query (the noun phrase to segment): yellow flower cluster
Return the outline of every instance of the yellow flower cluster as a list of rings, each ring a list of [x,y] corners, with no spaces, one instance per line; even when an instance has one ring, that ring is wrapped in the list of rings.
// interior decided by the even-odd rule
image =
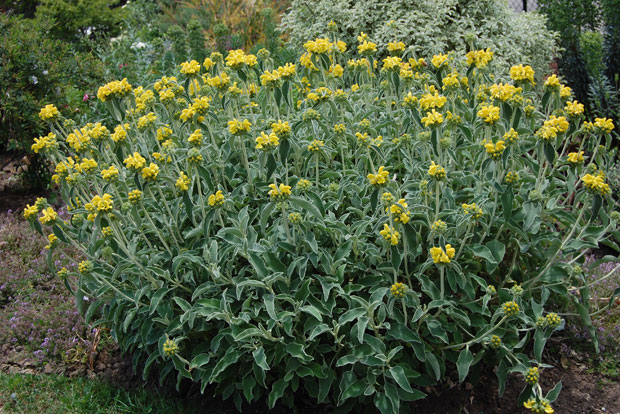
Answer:
[[[86,274],[92,271],[94,266],[92,262],[88,260],[83,260],[85,261],[81,261],[78,265],[78,271],[83,274]]]
[[[268,87],[274,87],[279,85],[279,82],[281,77],[278,71],[276,70],[271,71],[267,70],[262,74],[261,73],[260,80],[262,85]]]
[[[520,102],[524,99],[520,94],[522,93],[523,89],[520,87],[516,87],[511,84],[500,83],[491,85],[490,89],[491,95],[494,99],[497,99],[503,102],[511,101]]]
[[[517,131],[512,128],[510,130],[506,132],[503,136],[503,140],[509,144],[512,144],[518,141],[519,137],[519,135]]]
[[[584,105],[575,100],[573,101],[568,101],[564,109],[567,114],[571,117],[577,117],[583,115],[584,111]]]
[[[453,71],[452,73],[442,79],[442,90],[453,90],[459,88],[462,82],[464,86],[468,84],[468,78],[466,77],[459,78],[459,72]]]
[[[496,349],[501,347],[502,341],[500,337],[496,335],[493,335],[491,338],[490,343],[493,348],[497,348]]]
[[[251,128],[251,122],[245,118],[242,122],[237,119],[232,119],[234,120],[228,121],[228,129],[230,133],[234,135],[238,135],[245,132],[249,132]]]
[[[149,163],[151,164],[147,167],[142,168],[141,172],[142,178],[148,181],[154,181],[157,177],[159,173],[159,168],[156,164],[152,163]]]
[[[386,212],[393,217],[394,222],[405,224],[409,222],[411,212],[407,209],[408,205],[405,199],[399,199],[397,204],[393,204],[388,208],[386,208]],[[383,193],[388,194],[391,196],[391,193]]]
[[[438,112],[434,109],[432,109],[432,111],[426,113],[426,116],[421,119],[421,121],[424,125],[426,127],[432,127],[438,125],[442,123],[444,119],[442,114]]]
[[[155,99],[153,91],[148,89],[145,90],[141,85],[135,89],[133,91],[135,98],[135,112],[140,113],[146,110],[146,108],[152,105],[155,101]]]
[[[236,50],[230,50],[225,60],[227,66],[232,68],[237,69],[245,65],[251,67],[255,66],[258,62],[256,56],[252,54],[246,54],[241,48]]]
[[[512,80],[518,83],[523,83],[528,82],[533,85],[535,85],[534,76],[534,71],[531,66],[527,65],[527,67],[521,64],[516,66],[512,66],[509,73]]]
[[[445,178],[446,178],[446,172],[444,168],[433,161],[431,161],[431,164],[428,170],[428,175],[431,177],[436,180],[441,180]]]
[[[287,63],[283,66],[278,66],[277,71],[280,77],[281,78],[285,80],[292,78],[295,75],[296,71],[296,65],[291,63]]]
[[[300,224],[302,221],[302,215],[299,213],[297,212],[293,212],[288,215],[288,220],[293,224]]]
[[[482,143],[485,148],[486,152],[494,159],[500,159],[506,147],[504,141],[500,140],[496,143],[491,142],[493,141],[488,141],[488,143],[485,139]]]
[[[125,164],[127,168],[137,170],[143,168],[146,164],[146,159],[139,154],[138,152],[134,152],[133,154],[125,158],[124,163]]]
[[[225,201],[225,195],[224,197],[222,190],[217,190],[216,193],[209,195],[208,200],[208,205],[211,207],[219,207],[223,205]]]
[[[39,117],[44,121],[54,121],[58,119],[60,114],[57,108],[52,104],[48,104],[40,110]]]
[[[334,45],[329,39],[325,38],[317,38],[317,39],[305,42],[303,46],[307,52],[311,53],[320,54],[324,54],[333,50]]]
[[[400,69],[402,63],[402,59],[400,57],[396,56],[389,56],[385,58],[384,57],[383,62],[382,71],[387,71],[396,69]]]
[[[391,286],[390,291],[392,295],[396,298],[402,298],[404,297],[407,290],[407,286],[404,284],[400,282],[396,282]]]
[[[321,151],[325,144],[324,141],[320,140],[313,140],[307,147],[308,150],[312,152],[316,152]]]
[[[491,125],[495,123],[499,120],[500,116],[500,108],[496,106],[488,104],[483,104],[477,114],[477,116],[481,118],[485,123]]]
[[[128,123],[124,123],[126,124],[117,125],[114,130],[114,133],[112,133],[111,138],[114,142],[120,142],[125,140],[127,136],[127,131],[130,130],[130,124]]]
[[[112,164],[109,168],[101,170],[101,174],[102,178],[106,181],[113,181],[117,179],[119,175],[119,170],[113,165]]]
[[[441,233],[445,232],[447,229],[447,224],[442,220],[436,220],[432,223],[431,227],[432,231],[436,232]]]
[[[152,112],[149,112],[149,113],[139,118],[137,123],[137,127],[139,130],[143,130],[154,125],[154,124],[157,119],[156,115]]]
[[[203,135],[201,130],[199,129],[195,129],[195,131],[188,137],[188,141],[191,145],[196,146],[200,146],[202,143],[203,139]]]
[[[291,133],[291,127],[288,122],[289,121],[284,121],[278,120],[278,121],[271,124],[271,127],[274,133],[279,136],[284,137]]]
[[[39,209],[36,205],[30,206],[28,203],[24,209],[23,214],[23,215],[26,220],[30,219],[34,217],[38,214]]]
[[[320,87],[307,94],[307,98],[315,102],[321,102],[326,100],[331,97],[333,93],[329,88],[324,87]]]
[[[291,194],[291,187],[282,183],[278,186],[274,183],[269,185],[270,190],[268,194],[272,200],[279,201],[283,201],[287,199]]]
[[[473,203],[469,204],[463,203],[461,207],[463,208],[464,214],[469,215],[473,218],[476,219],[481,218],[483,214],[483,210],[475,203]]]
[[[113,81],[99,87],[97,94],[98,99],[104,102],[111,98],[121,98],[128,95],[132,90],[132,86],[128,82],[126,78],[125,78],[120,81]]]
[[[312,186],[313,185],[312,182],[306,179],[300,179],[295,187],[298,188],[301,192],[309,190]]]
[[[80,170],[85,173],[89,173],[93,171],[98,165],[96,161],[93,159],[83,158],[80,163],[79,166],[79,170]]]
[[[502,308],[502,309],[505,315],[510,316],[516,316],[520,311],[519,305],[514,301],[510,301],[503,303]]]
[[[437,54],[439,55],[434,55],[431,60],[432,65],[436,68],[440,68],[448,64],[448,55],[446,54]]]
[[[370,55],[376,52],[377,50],[377,45],[374,43],[367,40],[365,40],[360,44],[358,46],[358,53],[362,54],[363,55]]]
[[[279,145],[279,140],[278,136],[274,133],[266,134],[265,132],[261,132],[261,135],[255,138],[256,143],[255,148],[260,150],[267,151],[273,149]]]
[[[165,355],[171,357],[175,355],[178,351],[178,346],[175,341],[171,340],[172,339],[167,339],[164,343],[162,347],[163,351]]]
[[[184,172],[180,172],[180,174],[176,181],[175,185],[179,190],[180,191],[188,191],[190,183],[190,179],[189,178]]]
[[[199,74],[200,70],[200,64],[196,60],[192,60],[190,61],[182,62],[180,66],[181,66],[180,71],[183,74],[190,77]]]
[[[523,404],[525,408],[529,409],[532,413],[537,414],[553,414],[554,410],[548,401],[544,400],[538,401],[535,399],[531,398],[524,402]]]
[[[48,239],[49,243],[45,246],[45,249],[49,250],[55,247],[58,243],[58,237],[54,234],[53,233],[48,235]]]
[[[567,131],[569,127],[569,123],[564,116],[556,117],[555,115],[551,115],[549,119],[545,121],[540,129],[536,131],[535,135],[541,139],[547,141],[557,138],[558,133],[562,133]]]
[[[128,197],[129,201],[133,204],[136,204],[142,200],[142,196],[143,194],[141,190],[136,189],[134,190],[133,190],[128,193]]]
[[[468,66],[474,65],[480,69],[485,68],[492,59],[494,53],[488,48],[485,50],[481,50],[471,51],[466,54],[466,62]]]
[[[445,250],[441,247],[432,247],[430,250],[430,254],[434,263],[437,264],[446,263],[450,263],[454,257],[456,252],[454,248],[449,244],[445,244]]]
[[[431,86],[428,93],[424,95],[419,99],[419,103],[422,110],[427,111],[430,109],[435,108],[439,109],[443,107],[447,101],[447,97],[439,95],[437,91],[434,86]]]
[[[388,51],[392,54],[401,54],[405,51],[405,46],[404,42],[400,41],[398,42],[389,42],[387,46]]]
[[[351,59],[347,61],[347,66],[352,69],[360,70],[364,70],[365,69],[370,70],[370,63],[368,59],[366,58],[362,58],[358,59]]]
[[[605,176],[600,170],[599,173],[596,175],[587,174],[582,177],[582,180],[587,190],[595,194],[599,194],[602,196],[604,196],[611,193],[611,190],[609,186],[605,181]]]
[[[85,151],[88,147],[91,141],[90,135],[87,127],[82,127],[80,130],[76,129],[72,132],[68,134],[65,140],[69,145],[73,149],[78,152]]]
[[[525,382],[532,385],[538,383],[539,379],[539,372],[538,367],[531,367],[525,375]]]
[[[391,227],[387,224],[384,224],[384,228],[380,231],[380,235],[382,236],[384,240],[389,242],[390,244],[394,246],[398,245],[400,238],[400,233],[393,228],[395,227]]]
[[[105,192],[103,196],[96,195],[92,198],[90,202],[85,205],[86,210],[92,213],[97,212],[108,212],[112,210],[113,206],[113,199],[111,195]]]
[[[555,90],[559,91],[560,90],[562,86],[560,81],[557,75],[553,74],[547,78],[544,84],[544,88],[546,89]]]
[[[514,183],[518,182],[520,178],[518,173],[517,172],[509,171],[508,173],[507,171],[505,178],[505,182],[511,184],[509,183]]]
[[[562,322],[562,320],[557,313],[552,312],[547,314],[545,318],[546,322],[546,325],[552,328],[555,328],[559,326]]]
[[[598,129],[600,132],[609,134],[614,129],[614,125],[612,119],[604,118],[595,118],[594,127]]]
[[[44,152],[51,149],[57,148],[58,144],[56,139],[56,135],[51,132],[44,137],[34,138],[34,144],[31,145],[31,148],[35,153]]]
[[[373,173],[368,174],[367,177],[368,178],[371,185],[380,186],[386,184],[388,179],[389,173],[389,171],[385,170],[385,166],[380,166],[376,174],[371,174]]]
[[[230,77],[226,72],[222,72],[219,76],[208,77],[206,83],[210,86],[216,88],[220,90],[225,90],[228,86],[230,83]]]
[[[58,217],[58,215],[54,210],[52,207],[48,207],[41,210],[42,215],[43,216],[39,217],[39,221],[43,224],[54,224]]]
[[[567,161],[572,164],[580,164],[584,162],[584,154],[583,150],[578,152],[571,152],[568,154]]]

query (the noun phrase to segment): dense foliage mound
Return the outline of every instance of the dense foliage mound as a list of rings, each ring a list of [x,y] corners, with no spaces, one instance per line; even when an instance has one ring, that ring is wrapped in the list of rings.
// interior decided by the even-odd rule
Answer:
[[[81,308],[84,295],[95,298],[86,315],[109,327],[122,348],[135,354],[135,366],[145,357],[144,373],[156,362],[163,377],[171,373],[207,385],[215,382],[217,392],[238,404],[264,398],[272,408],[279,399],[292,406],[296,390],[347,410],[371,400],[382,413],[397,412],[404,402],[424,397],[421,388],[454,374],[460,382],[486,364],[497,365],[501,392],[508,372],[522,372],[526,384],[522,404],[536,412],[548,411],[560,388],[544,393],[538,383],[545,342],[564,321],[546,307],[552,293],[570,299],[593,331],[588,314],[588,287],[580,270],[584,249],[597,246],[617,224],[618,214],[607,214],[610,186],[604,181],[613,122],[603,118],[584,123],[582,104],[571,100],[571,91],[554,76],[538,86],[531,66],[512,66],[508,83],[495,83],[488,69],[494,58],[492,49],[406,60],[401,57],[407,46],[395,40],[388,45],[385,59],[377,61],[378,46],[363,33],[349,46],[333,37],[308,41],[298,63],[275,67],[265,50],[254,56],[237,50],[182,64],[178,77],[163,77],[152,85],[134,87],[123,79],[100,87],[98,94],[116,120],[115,126],[92,123],[68,131],[53,104],[40,111],[53,132],[38,139],[34,147],[56,163],[55,177],[72,218],[63,223],[45,202],[27,208],[24,214],[36,229],[49,235],[51,249],[60,242],[74,244],[88,259],[78,265],[80,284],[71,287]],[[361,54],[347,62],[346,48]],[[59,278],[71,271],[60,269]]]

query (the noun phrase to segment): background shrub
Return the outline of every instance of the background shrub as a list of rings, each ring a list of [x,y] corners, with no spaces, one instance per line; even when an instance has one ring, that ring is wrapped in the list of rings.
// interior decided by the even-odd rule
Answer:
[[[557,60],[560,73],[575,91],[576,97],[587,105],[586,109],[590,113],[611,118],[617,123],[620,115],[620,61],[618,57],[620,50],[620,19],[617,14],[620,9],[620,1],[614,0],[595,1],[591,0],[572,0],[568,1],[550,0],[542,0],[538,2],[540,10],[547,16],[548,27],[560,34],[561,55]]]
[[[388,42],[404,41],[413,53],[422,56],[429,56],[440,52],[454,50],[460,53],[477,48],[488,47],[495,53],[496,62],[504,71],[517,61],[532,65],[539,77],[549,72],[549,65],[556,47],[556,35],[546,29],[544,18],[534,13],[517,13],[509,9],[505,1],[489,0],[474,1],[456,0],[385,1],[377,0],[352,1],[348,0],[328,1],[293,0],[292,6],[282,18],[282,29],[290,36],[290,40],[299,48],[305,40],[326,35],[329,21],[335,21],[338,27],[338,35],[348,44],[352,44],[360,32],[366,32],[383,51]]]
[[[49,33],[52,27],[44,22],[13,15],[0,14],[0,83],[3,91],[0,95],[0,150],[13,150],[30,152],[30,146],[35,138],[43,132],[43,125],[39,117],[40,108],[51,102],[55,102],[64,114],[73,118],[80,119],[82,113],[90,111],[88,103],[83,101],[84,94],[95,90],[95,86],[101,83],[103,78],[103,67],[90,53],[76,52],[72,45],[50,38]],[[34,158],[33,169],[44,172],[46,168],[41,168]],[[36,180],[29,183],[36,184]]]

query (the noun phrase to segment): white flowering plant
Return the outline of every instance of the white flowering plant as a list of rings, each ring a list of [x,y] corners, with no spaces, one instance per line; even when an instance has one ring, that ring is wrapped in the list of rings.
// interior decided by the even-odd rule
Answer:
[[[142,366],[145,377],[156,363],[162,378],[170,374],[206,385],[216,383],[216,392],[241,408],[244,401],[266,400],[271,408],[280,400],[292,407],[296,391],[346,410],[370,401],[383,413],[399,412],[408,402],[425,397],[423,388],[452,376],[460,381],[486,366],[496,366],[502,393],[508,372],[522,372],[525,386],[519,403],[535,412],[550,412],[561,385],[545,393],[538,382],[545,342],[565,322],[551,306],[552,294],[571,299],[589,329],[588,284],[576,266],[617,226],[619,213],[609,211],[610,190],[604,175],[610,159],[611,120],[583,121],[583,107],[556,76],[537,86],[532,67],[515,64],[500,84],[487,72],[494,53],[489,49],[407,60],[402,57],[404,48],[394,41],[385,60],[376,61],[377,45],[363,33],[354,45],[331,38],[308,40],[299,61],[276,68],[266,52],[251,56],[240,50],[182,64],[178,75],[136,88],[123,79],[100,87],[98,95],[116,120],[116,125],[89,124],[69,131],[51,105],[40,112],[53,132],[36,140],[34,147],[56,164],[55,179],[72,218],[64,223],[53,209],[41,202],[23,211],[34,227],[55,242],[75,245],[83,254],[77,285],[67,284],[90,319],[107,326],[123,350],[134,354],[134,367]],[[348,61],[343,53],[348,49],[361,53]],[[84,305],[84,295],[95,299]]]

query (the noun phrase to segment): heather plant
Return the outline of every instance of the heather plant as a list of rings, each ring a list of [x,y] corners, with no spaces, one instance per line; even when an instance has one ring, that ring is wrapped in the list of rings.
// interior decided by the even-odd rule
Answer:
[[[583,120],[583,107],[555,75],[537,84],[533,67],[516,63],[501,80],[489,69],[496,55],[489,49],[405,59],[406,44],[395,40],[382,49],[364,32],[350,45],[338,39],[336,23],[330,23],[331,37],[308,41],[298,61],[277,67],[268,53],[248,54],[239,49],[180,64],[178,73],[138,87],[124,79],[103,85],[97,94],[115,120],[114,124],[91,123],[68,130],[52,104],[40,112],[52,131],[34,143],[55,165],[54,180],[70,210],[65,222],[47,205],[27,206],[23,214],[38,232],[53,232],[59,243],[75,246],[85,257],[78,267],[59,271],[80,278],[73,292],[80,307],[87,307],[86,318],[107,327],[122,349],[133,353],[136,368],[142,360],[144,376],[157,363],[162,379],[174,372],[178,378],[215,386],[215,391],[241,408],[244,401],[266,400],[271,408],[280,400],[291,408],[298,391],[346,411],[370,401],[383,413],[397,412],[409,401],[424,398],[423,387],[453,376],[461,382],[487,365],[496,367],[502,394],[508,372],[522,373],[525,388],[518,402],[534,412],[548,412],[562,385],[544,391],[537,380],[547,366],[542,359],[545,342],[565,322],[546,306],[551,295],[569,299],[597,341],[589,310],[588,280],[574,267],[617,227],[619,214],[609,209],[611,191],[605,175],[613,153],[609,147],[614,124],[608,119]],[[569,295],[569,288],[579,289],[580,295]]]
[[[0,303],[0,316],[4,322],[0,328],[0,342],[7,344],[12,348],[23,347],[26,352],[26,356],[39,363],[67,360],[72,355],[86,356],[85,349],[89,348],[91,335],[82,317],[77,310],[71,295],[66,288],[63,280],[50,273],[46,261],[50,245],[50,239],[43,240],[28,231],[26,222],[15,213],[0,213]],[[73,261],[76,256],[72,249],[62,248],[50,254],[50,259],[58,266],[66,266],[70,269],[77,265]],[[67,282],[73,281],[69,278]]]
[[[554,56],[557,34],[546,29],[544,16],[533,13],[518,13],[509,8],[506,1],[496,0],[467,1],[461,0],[441,0],[397,1],[365,0],[361,1],[295,0],[282,19],[281,29],[288,34],[292,43],[299,47],[308,39],[326,36],[328,22],[333,21],[337,24],[339,38],[351,45],[360,31],[370,35],[381,51],[385,50],[389,42],[402,41],[407,45],[407,56],[427,56],[452,50],[460,54],[476,49],[488,47],[495,52],[494,63],[500,67],[499,73],[505,73],[515,61],[531,65],[539,78],[549,72],[549,64]]]

